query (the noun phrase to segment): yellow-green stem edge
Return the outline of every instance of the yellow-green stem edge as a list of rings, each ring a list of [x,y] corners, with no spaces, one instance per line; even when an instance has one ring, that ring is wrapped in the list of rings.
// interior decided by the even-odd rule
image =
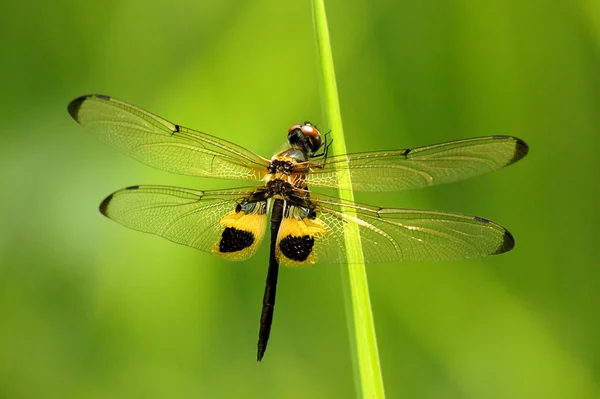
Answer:
[[[355,383],[357,391],[357,397],[372,398],[385,398],[374,324],[369,295],[367,279],[358,225],[352,224],[346,224],[344,233],[347,256],[347,264],[342,266],[342,280],[349,331]],[[324,0],[313,0],[313,14],[321,75],[321,92],[323,99],[328,123],[334,137],[331,151],[335,154],[345,154],[346,152],[333,60],[325,9]],[[340,190],[339,194],[342,199],[350,201],[354,199],[353,192]],[[343,186],[350,187],[350,179],[349,174],[344,174]],[[349,209],[345,212],[355,217],[355,212]]]

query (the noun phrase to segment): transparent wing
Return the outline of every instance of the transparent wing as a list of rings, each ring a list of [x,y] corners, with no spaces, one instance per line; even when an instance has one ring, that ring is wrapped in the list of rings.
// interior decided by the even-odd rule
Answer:
[[[171,241],[218,255],[230,260],[240,260],[247,259],[255,253],[263,238],[267,222],[266,202],[261,203],[262,207],[243,208],[240,204],[254,192],[254,188],[217,191],[203,191],[163,186],[132,186],[120,190],[107,197],[100,206],[100,211],[109,218],[130,228],[164,237]]]
[[[349,174],[351,178],[352,188],[359,191],[393,191],[419,188],[462,180],[488,173],[518,161],[528,153],[528,145],[520,139],[508,136],[489,136],[455,141],[410,149],[351,154],[328,157],[315,163],[299,164],[297,172],[309,172],[305,180],[310,187],[323,187],[351,189],[338,182],[339,177]]]
[[[347,263],[344,239],[344,227],[349,224],[357,226],[366,263],[374,263],[412,261],[443,261],[482,257],[506,252],[514,248],[514,240],[511,234],[503,227],[489,220],[479,217],[452,213],[422,210],[379,208],[347,202],[337,198],[311,193],[310,201],[315,205],[316,219],[302,219],[302,229],[295,227],[295,231],[306,231],[304,237],[297,237],[297,243],[309,242],[313,253],[303,259],[308,263],[338,264]],[[280,259],[281,264],[292,266],[301,266],[304,264],[286,259]],[[358,216],[350,216],[345,210],[354,210]]]
[[[156,168],[179,174],[208,177],[249,180],[260,180],[266,175],[267,160],[240,146],[222,139],[169,122],[151,113],[130,104],[103,95],[88,95],[73,100],[68,107],[69,114],[85,128],[102,141],[131,156],[141,162]]]

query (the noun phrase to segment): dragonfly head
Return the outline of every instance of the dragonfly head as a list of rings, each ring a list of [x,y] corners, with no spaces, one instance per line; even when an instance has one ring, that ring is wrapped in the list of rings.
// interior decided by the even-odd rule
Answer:
[[[305,151],[309,153],[315,153],[322,145],[322,141],[321,134],[317,127],[308,122],[304,122],[303,124],[297,124],[290,127],[288,131],[288,141],[291,146],[296,147],[300,147]]]

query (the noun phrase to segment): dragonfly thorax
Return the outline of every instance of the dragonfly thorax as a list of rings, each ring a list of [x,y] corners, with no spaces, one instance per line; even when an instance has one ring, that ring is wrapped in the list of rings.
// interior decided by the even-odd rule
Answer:
[[[293,186],[289,182],[279,179],[274,179],[269,181],[268,181],[266,185],[269,196],[281,196],[285,198],[289,197],[293,192]]]
[[[290,162],[291,161],[277,159],[273,159],[270,164],[267,168],[268,172],[272,174],[278,173],[282,173],[286,175],[290,175],[292,172],[294,163]]]
[[[273,156],[270,163],[267,167],[268,172],[271,174],[281,173],[285,175],[291,175],[294,171],[294,167],[296,164],[301,163],[308,161],[309,157],[308,153],[301,149],[295,148],[291,148]]]

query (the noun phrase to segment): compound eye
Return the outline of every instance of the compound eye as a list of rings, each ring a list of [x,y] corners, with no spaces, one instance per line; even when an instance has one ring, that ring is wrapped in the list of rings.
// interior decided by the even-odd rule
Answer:
[[[297,124],[292,126],[288,129],[288,133],[294,132],[293,131],[298,129],[302,130],[302,126],[304,125]]]
[[[309,122],[305,122],[302,124],[297,124],[290,127],[288,131],[288,140],[290,144],[295,145],[301,144],[300,145],[307,148],[307,151],[314,153],[321,147],[322,143],[322,139],[320,131],[313,125]]]
[[[306,135],[312,137],[320,137],[320,133],[318,129],[314,126],[309,123],[304,123],[306,124],[301,125],[300,130]]]

